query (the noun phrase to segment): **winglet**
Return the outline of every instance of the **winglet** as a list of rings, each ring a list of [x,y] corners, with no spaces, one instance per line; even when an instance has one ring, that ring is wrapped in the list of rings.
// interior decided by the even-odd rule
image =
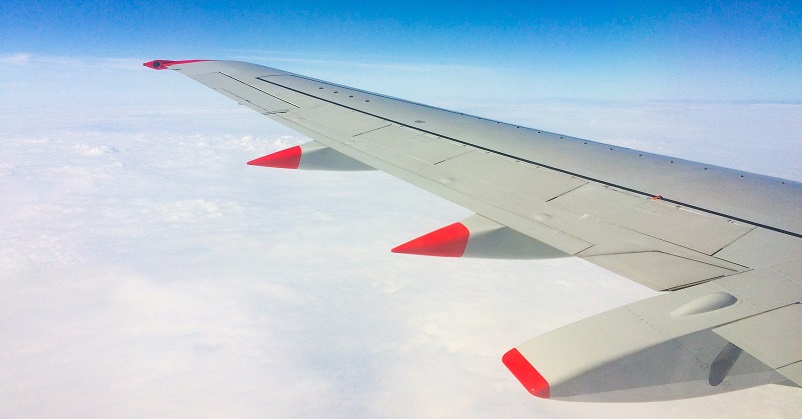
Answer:
[[[178,61],[164,60],[154,60],[147,62],[143,63],[143,66],[145,66],[155,70],[163,70],[167,69],[172,65],[181,64],[185,64],[197,62],[210,61],[210,60],[197,59],[195,60],[182,60]]]

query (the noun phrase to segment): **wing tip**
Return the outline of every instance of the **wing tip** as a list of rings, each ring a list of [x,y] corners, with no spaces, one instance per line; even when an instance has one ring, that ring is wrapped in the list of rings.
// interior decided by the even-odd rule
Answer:
[[[546,399],[550,398],[550,387],[547,381],[515,347],[502,356],[502,361],[505,365],[526,389],[533,395],[537,397]]]
[[[210,60],[201,59],[187,60],[181,60],[177,61],[169,60],[162,60],[158,59],[143,63],[143,66],[156,70],[164,70],[169,68],[170,66],[180,64],[185,64],[199,62],[212,61]]]

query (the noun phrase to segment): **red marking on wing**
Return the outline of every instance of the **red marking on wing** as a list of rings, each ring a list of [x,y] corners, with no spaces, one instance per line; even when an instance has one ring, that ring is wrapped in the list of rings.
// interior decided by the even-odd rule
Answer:
[[[302,150],[300,146],[295,146],[290,148],[273,153],[247,162],[248,165],[289,169],[298,169],[302,153]]]
[[[546,399],[550,397],[550,387],[548,383],[545,379],[515,347],[502,356],[502,361],[505,365],[529,392],[535,396]]]
[[[391,250],[393,253],[400,253],[446,257],[460,257],[464,254],[470,234],[469,230],[461,223],[456,223],[442,228],[403,244]]]
[[[184,64],[198,62],[211,61],[207,60],[197,59],[199,60],[183,60],[179,61],[163,60],[155,60],[143,63],[143,66],[145,66],[155,70],[163,70],[167,69],[172,65],[180,64]]]

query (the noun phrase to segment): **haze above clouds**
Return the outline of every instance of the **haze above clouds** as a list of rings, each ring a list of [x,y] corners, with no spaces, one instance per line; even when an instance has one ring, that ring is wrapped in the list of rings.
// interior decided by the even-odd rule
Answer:
[[[611,33],[604,44],[628,57],[658,57],[647,69],[678,59],[689,74],[640,71],[634,58],[626,62],[631,83],[591,58],[561,77],[558,65],[532,65],[536,52],[558,60],[556,51],[502,41],[578,27],[568,8],[549,12],[554,25],[510,23],[507,36],[500,21],[460,13],[466,33],[499,37],[471,44],[471,37],[455,37],[460,24],[435,20],[423,32],[420,16],[407,16],[390,7],[382,19],[375,6],[347,16],[327,6],[303,5],[287,14],[290,23],[323,24],[329,35],[301,36],[287,49],[294,26],[272,21],[281,39],[254,30],[256,20],[233,13],[252,30],[237,30],[220,17],[225,7],[196,12],[175,3],[172,27],[159,9],[150,23],[142,17],[128,24],[95,14],[63,9],[62,16],[80,15],[74,29],[47,18],[59,10],[47,10],[35,26],[21,24],[32,12],[13,2],[0,10],[17,34],[4,33],[0,61],[0,284],[0,417],[98,416],[383,417],[754,417],[801,417],[802,395],[797,389],[771,386],[695,400],[629,405],[570,404],[536,399],[526,393],[499,360],[504,351],[536,335],[608,309],[653,295],[652,291],[579,260],[521,262],[436,259],[390,254],[393,246],[469,215],[465,210],[380,173],[341,174],[274,170],[245,166],[246,161],[306,140],[180,75],[141,68],[147,59],[200,57],[246,59],[324,79],[527,126],[802,181],[802,108],[799,87],[773,88],[799,68],[798,41],[788,40],[787,23],[796,9],[756,5],[753,21],[730,6],[719,22],[713,9],[694,14],[696,35],[709,24],[716,36],[734,31],[722,27],[737,16],[754,35],[741,51],[731,41],[700,39],[692,59],[714,44],[735,48],[715,53],[736,68],[712,64],[696,72],[671,46],[631,51],[633,36],[651,27],[625,10],[610,11],[607,22],[629,16],[638,22],[617,26],[627,34],[617,37],[609,24],[585,24],[586,34],[552,36],[580,53],[594,51],[593,34]],[[761,55],[770,62],[749,74],[743,52],[772,43]],[[657,29],[674,26],[683,12],[653,14]],[[386,48],[394,34],[410,41],[395,55]],[[713,73],[725,80],[692,92]],[[387,29],[373,42],[366,38],[374,28]],[[511,58],[518,49],[526,59],[519,66]],[[412,35],[416,33],[433,35],[430,45]],[[665,85],[681,80],[675,95]],[[459,52],[444,54],[450,43]]]

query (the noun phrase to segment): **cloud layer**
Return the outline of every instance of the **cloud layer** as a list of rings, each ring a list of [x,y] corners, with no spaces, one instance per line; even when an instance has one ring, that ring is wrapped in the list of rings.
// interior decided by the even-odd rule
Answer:
[[[135,89],[156,91],[164,100],[144,105],[146,96],[133,96],[131,106],[86,102],[80,108],[60,93],[38,93],[50,99],[47,113],[5,102],[0,147],[0,288],[0,416],[45,417],[61,416],[418,417],[675,417],[689,414],[708,417],[802,416],[800,391],[775,385],[706,399],[634,405],[585,405],[545,401],[529,396],[499,361],[504,351],[536,335],[611,308],[652,295],[651,291],[577,259],[524,262],[430,259],[389,253],[390,247],[469,215],[466,211],[381,173],[344,174],[284,171],[245,166],[245,161],[305,140],[299,136],[225,100],[183,101],[180,96],[205,98],[202,86],[184,83],[175,74],[150,74],[156,79]],[[596,103],[558,102],[483,104],[463,102],[450,104],[473,113],[580,136],[697,159],[717,155],[721,149],[743,150],[718,160],[745,168],[770,168],[780,175],[802,179],[796,164],[775,164],[773,150],[798,156],[800,106],[744,103]],[[99,79],[108,86],[129,84],[131,79],[110,73]],[[746,118],[743,130],[730,127],[731,118]],[[753,140],[774,131],[771,142]]]

